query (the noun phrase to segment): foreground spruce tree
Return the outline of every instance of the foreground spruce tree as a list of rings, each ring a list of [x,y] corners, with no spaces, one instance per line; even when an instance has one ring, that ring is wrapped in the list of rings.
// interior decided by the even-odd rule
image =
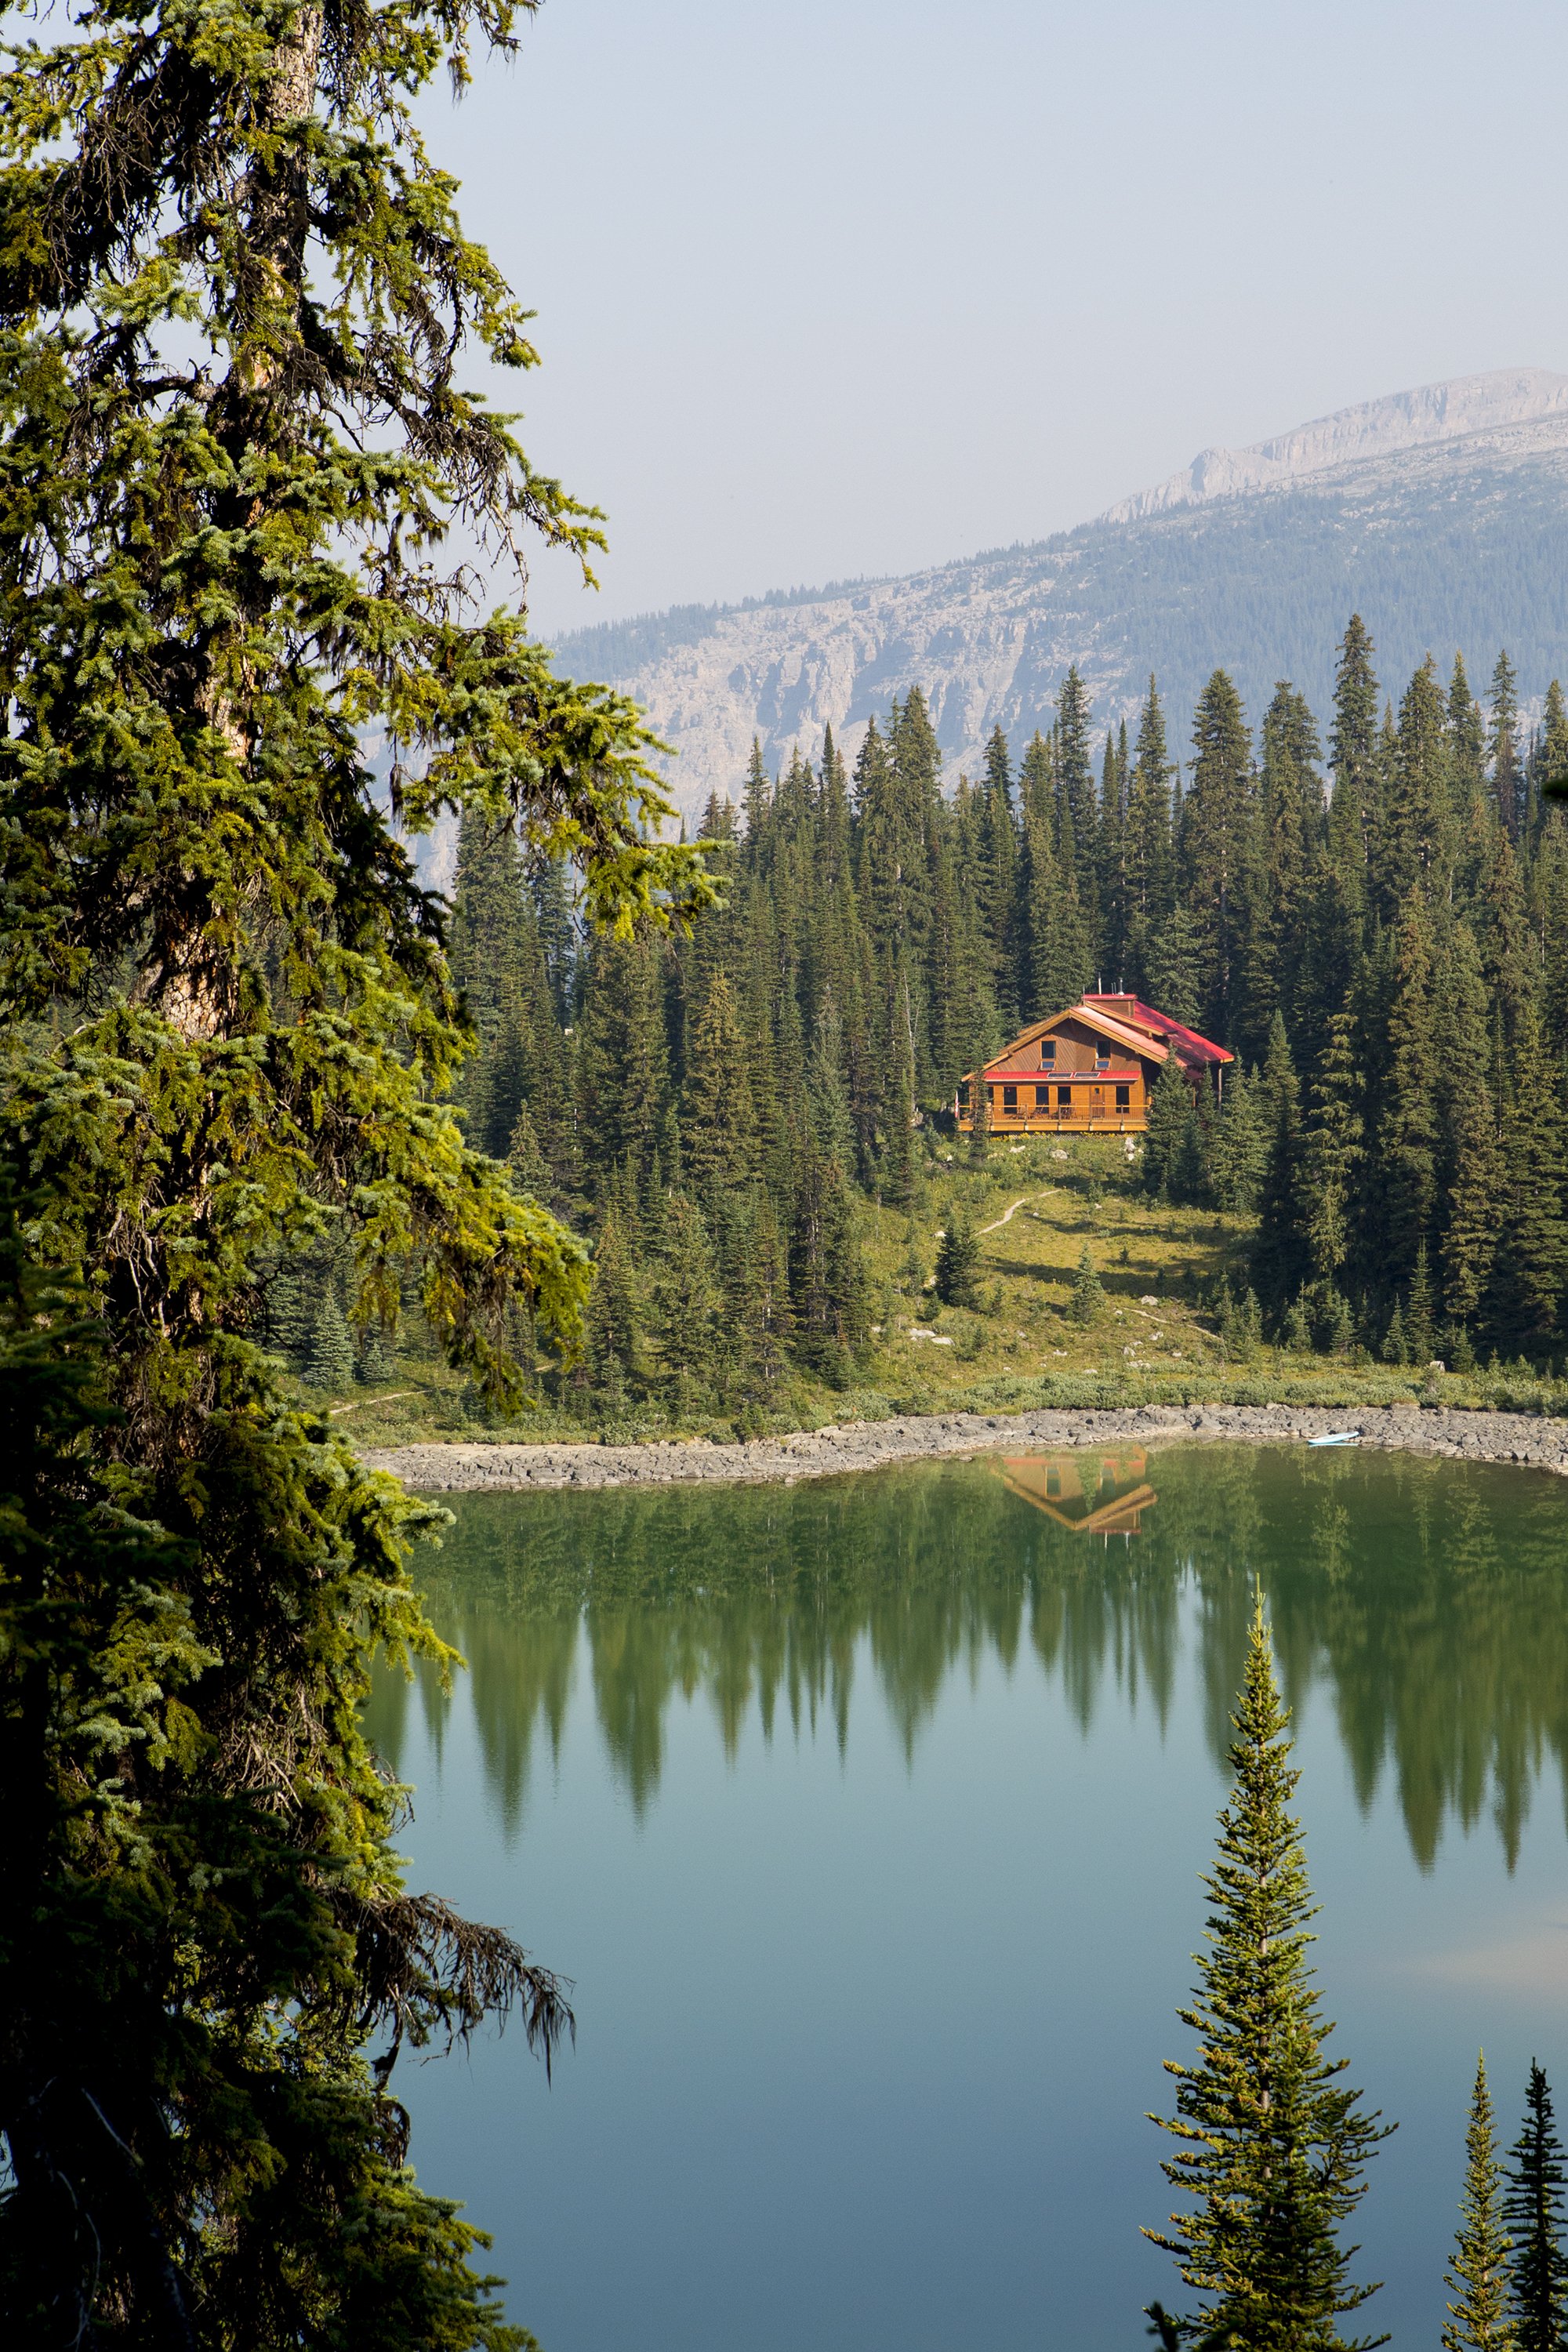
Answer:
[[[408,1282],[449,1357],[503,1402],[520,1385],[504,1342],[521,1310],[567,1346],[581,1325],[586,1254],[496,1162],[475,1155],[444,1098],[467,1046],[430,902],[387,824],[361,745],[380,730],[405,825],[457,806],[518,828],[532,857],[574,860],[591,919],[616,929],[684,918],[709,895],[700,861],[649,836],[660,809],[636,712],[614,695],[558,681],[516,614],[474,614],[436,559],[452,523],[506,554],[529,529],[586,553],[590,523],[458,378],[463,343],[525,366],[521,312],[482,250],[466,240],[409,110],[445,61],[462,81],[471,44],[510,45],[512,0],[411,0],[394,10],[260,0],[124,10],[91,1],[47,46],[12,49],[0,109],[0,633],[8,719],[0,751],[0,1151],[4,1412],[0,1514],[0,2338],[16,2345],[451,2351],[515,2342],[468,2262],[474,2234],[404,2170],[407,2121],[387,2087],[399,2045],[462,2034],[511,2005],[546,2052],[567,2021],[559,1986],[503,1936],[405,1888],[391,1846],[401,1801],[363,1744],[358,1719],[374,1648],[442,1657],[407,1581],[407,1542],[429,1517],[279,1391],[258,1344],[261,1271],[331,1225],[345,1235],[352,1321],[391,1324]]]
[[[1467,2136],[1467,2163],[1455,2252],[1450,2259],[1448,2283],[1455,2295],[1441,2337],[1446,2352],[1513,2352],[1518,2340],[1510,2314],[1507,2259],[1512,2245],[1504,2227],[1501,2205],[1501,2169],[1498,2160],[1492,2108],[1483,2057],[1479,2060]]]
[[[1510,2262],[1510,2303],[1519,2352],[1559,2352],[1568,2332],[1568,2257],[1563,2253],[1564,2175],[1562,2144],[1555,2127],[1551,2091],[1543,2070],[1532,2060],[1527,2090],[1526,2113],[1521,2134],[1509,2155],[1504,2217],[1513,2243]]]
[[[1324,2055],[1329,2033],[1306,1960],[1312,1906],[1300,1825],[1286,1808],[1300,1774],[1289,1764],[1288,1716],[1276,1687],[1261,1602],[1255,1615],[1230,1757],[1236,1785],[1220,1819],[1218,1862],[1205,1882],[1212,1902],[1196,2006],[1180,2014],[1200,2041],[1193,2063],[1167,2063],[1179,2086],[1175,2118],[1156,2118],[1184,2147],[1162,2169],[1194,2203],[1173,2217],[1170,2231],[1145,2232],[1176,2256],[1184,2281],[1204,2299],[1197,2312],[1175,2322],[1154,2305],[1154,2323],[1208,2352],[1341,2352],[1337,2319],[1364,2305],[1376,2287],[1352,2284],[1348,2270],[1356,2248],[1341,2247],[1338,2232],[1364,2193],[1363,2165],[1386,2131],[1357,2110],[1361,2094],[1339,2084],[1345,2063]]]

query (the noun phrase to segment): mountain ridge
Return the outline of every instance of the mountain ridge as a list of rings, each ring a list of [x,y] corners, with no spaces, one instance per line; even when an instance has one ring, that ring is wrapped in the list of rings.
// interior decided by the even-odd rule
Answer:
[[[1415,446],[1502,435],[1568,415],[1568,377],[1539,367],[1494,371],[1422,386],[1336,411],[1239,450],[1216,446],[1198,453],[1189,467],[1107,509],[1095,520],[1107,523],[1130,522],[1174,506],[1286,485],[1356,462],[1385,457]]]
[[[1255,719],[1277,677],[1290,676],[1323,715],[1336,644],[1351,610],[1361,610],[1381,648],[1380,677],[1393,700],[1428,648],[1447,666],[1458,649],[1479,668],[1507,644],[1531,701],[1568,662],[1568,379],[1531,367],[1457,379],[1336,412],[1240,451],[1203,451],[1188,468],[1071,530],[897,575],[749,599],[742,605],[679,608],[575,633],[556,648],[565,667],[605,677],[636,694],[677,756],[668,765],[673,798],[693,814],[711,791],[737,793],[755,735],[773,766],[797,742],[813,755],[828,723],[852,754],[872,713],[917,684],[925,691],[950,769],[973,765],[994,724],[1016,737],[1048,724],[1061,677],[1077,662],[1105,726],[1133,714],[1152,669],[1165,696],[1174,750],[1201,683],[1215,666],[1232,669]]]

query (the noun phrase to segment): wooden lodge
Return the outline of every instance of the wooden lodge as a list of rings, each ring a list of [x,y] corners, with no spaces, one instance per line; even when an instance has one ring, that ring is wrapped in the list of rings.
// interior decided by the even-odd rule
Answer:
[[[996,1134],[1083,1133],[1138,1134],[1146,1131],[1149,1102],[1161,1070],[1173,1055],[1194,1093],[1212,1072],[1218,1086],[1233,1054],[1129,994],[1086,993],[1079,1003],[1026,1028],[984,1067],[991,1130]],[[961,1078],[954,1106],[961,1132],[971,1132],[973,1122],[975,1072]]]

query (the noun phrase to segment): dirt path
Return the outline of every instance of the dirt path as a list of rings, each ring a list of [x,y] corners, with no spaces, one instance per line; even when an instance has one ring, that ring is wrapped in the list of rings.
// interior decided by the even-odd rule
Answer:
[[[1018,1209],[1024,1206],[1028,1200],[1047,1197],[1046,1193],[1057,1188],[1047,1187],[1045,1192],[1031,1195],[1021,1196],[1012,1203],[1000,1218],[989,1224],[977,1228],[977,1237],[1000,1229],[1008,1223]]]

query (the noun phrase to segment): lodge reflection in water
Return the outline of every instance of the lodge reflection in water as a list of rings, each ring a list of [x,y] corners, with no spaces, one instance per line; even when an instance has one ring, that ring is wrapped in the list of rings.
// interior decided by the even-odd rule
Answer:
[[[998,1468],[1009,1492],[1045,1513],[1052,1521],[1077,1533],[1100,1536],[1107,1541],[1114,1534],[1128,1539],[1141,1532],[1141,1514],[1158,1501],[1157,1494],[1146,1479],[1146,1456],[1142,1450],[1109,1454],[1062,1453],[1002,1457]]]
[[[927,1464],[798,1486],[461,1497],[447,1546],[419,1561],[435,1621],[469,1660],[450,1697],[435,1678],[380,1680],[370,1714],[373,1736],[396,1768],[409,1705],[420,1705],[438,1743],[452,1706],[472,1710],[490,1785],[511,1829],[521,1824],[534,1762],[558,1747],[573,1707],[590,1701],[615,1770],[639,1808],[657,1797],[671,1707],[701,1696],[733,1754],[749,1725],[849,1741],[854,1710],[880,1705],[910,1756],[952,1675],[994,1657],[1011,1675],[1031,1662],[1086,1729],[1100,1706],[1171,1708],[1178,1673],[1195,1674],[1212,1753],[1223,1759],[1257,1579],[1266,1584],[1283,1679],[1293,1705],[1326,1684],[1354,1786],[1366,1802],[1392,1772],[1414,1851],[1429,1862],[1447,1824],[1491,1818],[1511,1854],[1540,1771],[1568,1761],[1568,1511],[1559,1482],[1531,1472],[1384,1454],[1206,1445],[1138,1453],[1058,1453]]]

